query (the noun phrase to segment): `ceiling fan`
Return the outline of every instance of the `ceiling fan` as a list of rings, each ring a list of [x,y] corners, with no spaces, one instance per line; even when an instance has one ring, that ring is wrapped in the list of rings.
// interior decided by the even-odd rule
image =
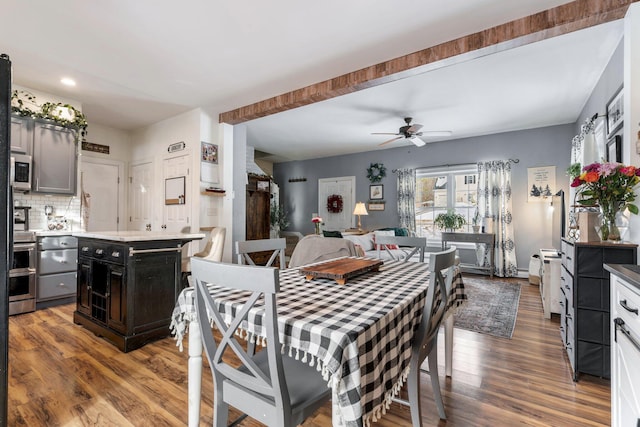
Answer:
[[[372,135],[397,135],[396,137],[380,143],[379,146],[382,146],[394,141],[402,139],[408,139],[415,145],[419,147],[423,146],[427,143],[418,137],[425,135],[434,136],[449,136],[453,133],[450,131],[427,131],[421,132],[420,129],[424,126],[420,124],[411,124],[412,118],[410,117],[405,117],[404,120],[407,125],[400,127],[397,133],[372,133]]]

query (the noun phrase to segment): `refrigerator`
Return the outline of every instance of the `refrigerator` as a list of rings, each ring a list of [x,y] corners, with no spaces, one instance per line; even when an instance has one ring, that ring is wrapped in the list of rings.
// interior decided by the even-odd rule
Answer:
[[[9,295],[9,272],[13,234],[12,201],[9,184],[10,152],[10,111],[11,89],[11,63],[7,54],[0,54],[0,166],[0,204],[2,208],[0,212],[0,261],[0,277],[3,282],[0,294],[0,344],[1,348],[0,355],[0,426],[7,426],[8,386],[8,329]]]

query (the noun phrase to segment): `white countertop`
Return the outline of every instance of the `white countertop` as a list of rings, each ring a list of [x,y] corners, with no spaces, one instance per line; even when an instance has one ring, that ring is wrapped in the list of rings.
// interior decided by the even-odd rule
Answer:
[[[197,240],[205,237],[205,233],[186,233],[163,231],[112,231],[90,232],[81,232],[80,231],[70,233],[75,237],[100,239],[121,242],[135,242],[161,240]]]
[[[69,236],[73,234],[74,232],[70,230],[32,230],[35,232],[36,236],[42,237],[53,236]]]

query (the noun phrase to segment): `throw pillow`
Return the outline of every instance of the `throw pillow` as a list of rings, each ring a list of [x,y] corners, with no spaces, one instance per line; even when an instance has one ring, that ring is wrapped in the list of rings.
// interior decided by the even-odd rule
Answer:
[[[345,235],[342,237],[351,241],[356,245],[359,245],[365,252],[368,251],[374,250],[373,239],[373,233],[369,233],[362,235]]]
[[[323,236],[326,237],[330,237],[341,238],[343,237],[340,231],[324,231],[323,229]]]
[[[375,243],[376,241],[376,237],[379,236],[395,236],[395,231],[393,230],[377,230],[379,231],[374,231],[373,241],[374,245],[374,247],[377,251],[379,245]],[[384,246],[390,250],[397,249],[398,249],[398,245],[388,244]],[[385,249],[382,247],[380,247],[380,249]]]
[[[382,228],[377,231],[394,231],[396,237],[397,236],[409,236],[409,233],[407,228],[399,227],[398,228],[394,227],[385,227],[387,228]]]

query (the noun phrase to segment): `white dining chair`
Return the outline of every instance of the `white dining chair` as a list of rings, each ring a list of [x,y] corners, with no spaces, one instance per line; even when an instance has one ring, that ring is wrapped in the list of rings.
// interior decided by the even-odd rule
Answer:
[[[422,427],[422,417],[420,393],[420,372],[428,372],[431,380],[434,399],[440,418],[444,420],[446,416],[440,388],[437,357],[437,345],[438,331],[445,315],[447,308],[447,300],[452,284],[454,274],[455,256],[456,247],[452,247],[444,251],[429,253],[429,285],[421,322],[415,335],[412,347],[412,354],[409,374],[407,380],[408,402],[410,409],[413,427]],[[421,366],[428,356],[428,371],[421,370]],[[407,404],[407,402],[397,399],[401,403]]]
[[[202,258],[214,261],[221,261],[222,259],[224,246],[226,235],[226,227],[215,227],[210,231],[204,249],[194,254],[193,257]],[[182,257],[181,267],[183,287],[189,286],[188,277],[191,273],[191,257]]]
[[[192,276],[195,283],[195,299],[198,323],[201,329],[204,349],[211,368],[214,386],[214,427],[227,427],[229,405],[257,420],[270,426],[297,426],[331,398],[331,390],[315,367],[297,360],[282,353],[279,339],[276,302],[276,294],[280,291],[278,270],[271,268],[219,263],[194,258],[192,262]],[[254,355],[245,351],[235,332],[256,305],[260,305],[264,317],[262,321],[267,347]],[[226,322],[208,291],[206,283],[212,283],[232,289],[251,292],[232,318]],[[231,365],[223,361],[223,356],[234,354],[241,366]],[[221,335],[219,342],[214,338],[208,313]]]
[[[286,268],[285,260],[286,238],[278,238],[276,239],[265,239],[241,241],[236,241],[236,249],[237,259],[239,264],[246,264],[256,266],[255,262],[250,255],[254,253],[272,251],[270,258],[264,266],[271,267],[277,258],[279,261],[279,268],[282,269]]]

